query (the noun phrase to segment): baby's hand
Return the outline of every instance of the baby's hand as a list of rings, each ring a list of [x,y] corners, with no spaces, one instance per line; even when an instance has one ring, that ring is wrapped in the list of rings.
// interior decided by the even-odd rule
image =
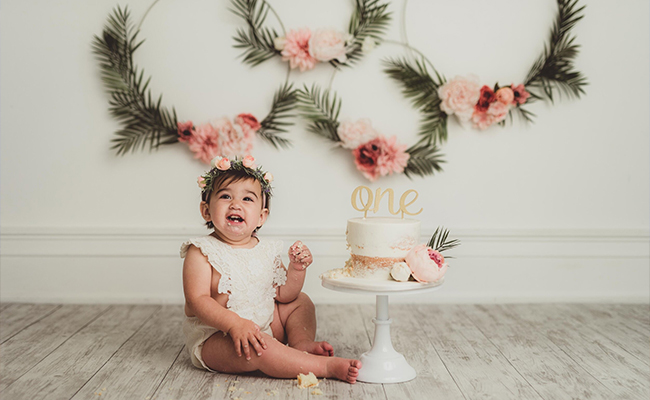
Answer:
[[[234,325],[233,325],[227,333],[231,336],[234,344],[236,353],[241,357],[242,353],[242,349],[247,361],[251,359],[250,350],[250,345],[253,346],[258,356],[261,356],[262,350],[267,348],[266,344],[262,336],[259,326],[250,320],[242,318]]]
[[[296,270],[304,270],[311,264],[313,260],[312,255],[309,249],[301,241],[297,241],[289,248],[289,258],[290,262]]]

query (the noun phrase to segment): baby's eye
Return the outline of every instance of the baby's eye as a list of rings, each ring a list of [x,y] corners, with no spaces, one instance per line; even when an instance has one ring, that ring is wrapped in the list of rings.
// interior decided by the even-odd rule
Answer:
[[[222,194],[218,197],[221,199],[230,199],[230,195],[226,194]]]
[[[244,199],[242,200],[247,201],[251,201],[249,202],[255,201],[250,197],[244,197]]]

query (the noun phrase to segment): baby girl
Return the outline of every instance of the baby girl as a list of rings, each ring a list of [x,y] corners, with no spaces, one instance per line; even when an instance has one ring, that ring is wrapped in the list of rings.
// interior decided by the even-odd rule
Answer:
[[[269,213],[272,175],[255,166],[255,160],[249,156],[238,161],[219,157],[212,161],[214,167],[199,178],[199,185],[202,189],[201,214],[209,228],[214,230],[210,235],[186,241],[181,248],[181,256],[185,258],[183,269],[183,282],[186,318],[183,328],[192,363],[199,368],[233,374],[259,370],[270,376],[280,378],[294,378],[300,373],[307,374],[312,371],[318,377],[336,378],[351,383],[356,382],[361,364],[358,360],[333,357],[333,348],[328,342],[315,342],[316,324],[314,306],[308,296],[301,292],[307,268],[312,262],[312,256],[308,248],[299,241],[290,246],[288,268],[284,267],[280,256],[282,243],[260,239],[256,234],[266,220]]]

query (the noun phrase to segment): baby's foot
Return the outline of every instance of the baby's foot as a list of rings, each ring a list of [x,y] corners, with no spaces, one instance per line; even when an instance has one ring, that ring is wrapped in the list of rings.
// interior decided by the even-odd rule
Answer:
[[[334,352],[332,345],[325,341],[318,342],[312,341],[304,341],[292,346],[295,348],[302,351],[305,351],[311,354],[332,357]]]
[[[328,361],[327,368],[328,377],[333,377],[349,383],[356,383],[362,363],[358,360],[348,359],[333,357]]]

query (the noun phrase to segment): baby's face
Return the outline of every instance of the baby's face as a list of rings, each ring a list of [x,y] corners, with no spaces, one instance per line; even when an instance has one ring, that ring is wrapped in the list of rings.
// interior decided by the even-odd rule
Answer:
[[[244,245],[248,243],[254,230],[265,222],[268,212],[263,206],[263,197],[260,183],[253,179],[245,179],[228,183],[212,193],[209,204],[204,202],[200,205],[204,220],[213,222],[216,231],[222,240],[231,245]]]

